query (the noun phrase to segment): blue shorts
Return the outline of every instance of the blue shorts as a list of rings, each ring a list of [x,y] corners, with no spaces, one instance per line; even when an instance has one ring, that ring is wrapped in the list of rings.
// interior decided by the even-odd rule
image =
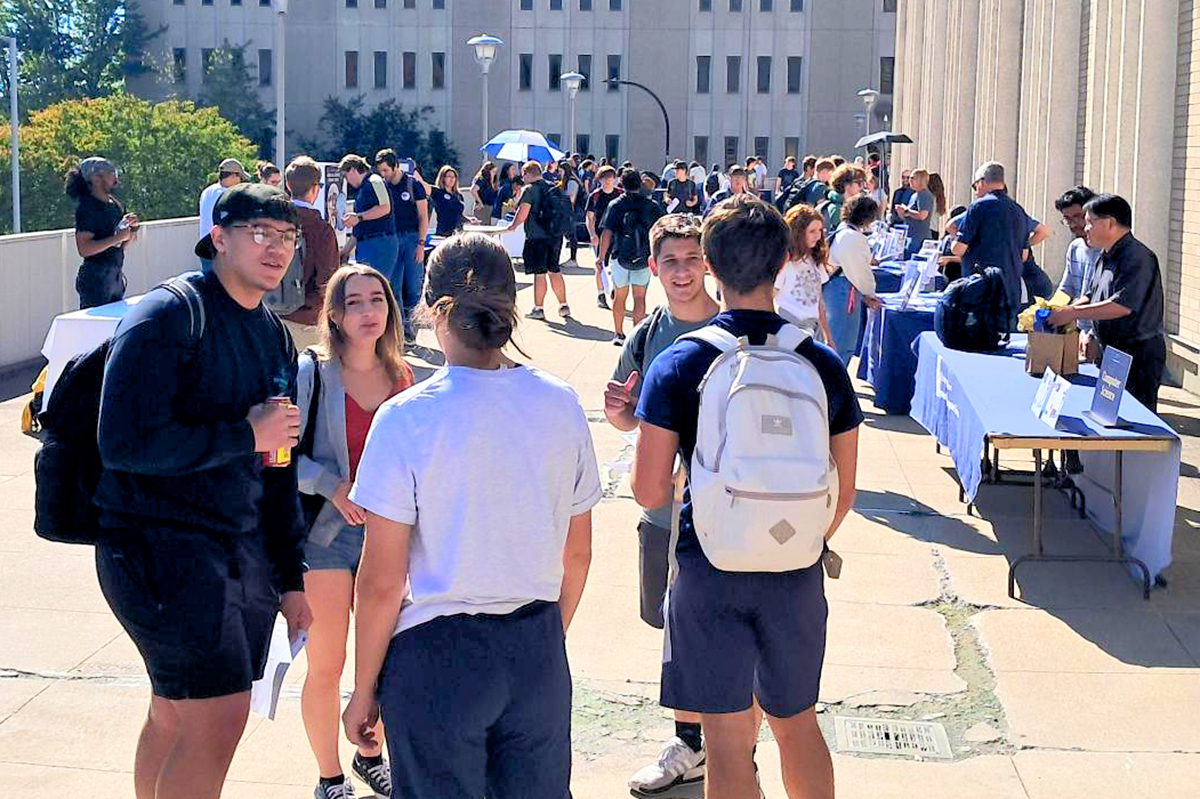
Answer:
[[[650,283],[651,277],[651,269],[647,266],[631,269],[614,260],[610,262],[613,285],[616,288],[631,286],[647,287]]]
[[[508,615],[459,615],[437,618],[393,637],[379,678],[378,693],[390,759],[394,799],[564,799],[568,799],[571,768],[570,718],[572,689],[560,612],[557,603],[533,602]]]
[[[780,573],[733,573],[716,570],[701,555],[680,556],[679,570],[669,592],[660,703],[667,708],[702,713],[731,713],[749,709],[755,696],[766,713],[777,718],[789,718],[817,704],[824,655],[827,612],[821,563],[800,571]]]
[[[364,537],[364,527],[344,525],[329,546],[323,546],[307,540],[304,545],[304,555],[309,571],[322,570],[344,570],[356,573],[361,559]]]

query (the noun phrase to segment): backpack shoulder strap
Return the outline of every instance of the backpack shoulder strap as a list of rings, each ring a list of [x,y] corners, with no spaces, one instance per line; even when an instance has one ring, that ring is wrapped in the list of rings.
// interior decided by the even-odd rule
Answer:
[[[678,340],[693,340],[708,344],[716,348],[723,354],[736,350],[741,341],[731,333],[714,325],[710,325],[680,337]]]
[[[648,365],[646,361],[646,348],[660,325],[665,312],[665,306],[659,305],[651,314],[648,320],[634,332],[633,351],[634,360],[640,370],[642,376],[645,376]]]
[[[809,334],[798,327],[790,323],[786,323],[781,328],[774,336],[774,342],[779,348],[794,352],[806,341],[810,338]]]
[[[186,276],[180,275],[163,282],[160,286],[184,301],[189,313],[189,339],[194,344],[198,343],[204,334],[206,323],[206,314],[203,300],[197,288]]]
[[[321,365],[317,353],[313,348],[309,347],[299,357],[307,357],[313,361],[313,381],[311,391],[308,400],[308,410],[302,438],[298,445],[298,452],[311,456],[313,443],[315,436],[315,426],[317,410],[320,401],[321,389]]]

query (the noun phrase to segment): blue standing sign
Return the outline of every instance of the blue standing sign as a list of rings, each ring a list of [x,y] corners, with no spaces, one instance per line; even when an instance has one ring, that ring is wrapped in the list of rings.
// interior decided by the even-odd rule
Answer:
[[[1110,346],[1105,349],[1091,407],[1084,415],[1100,425],[1107,427],[1115,427],[1119,425],[1119,412],[1133,357]]]

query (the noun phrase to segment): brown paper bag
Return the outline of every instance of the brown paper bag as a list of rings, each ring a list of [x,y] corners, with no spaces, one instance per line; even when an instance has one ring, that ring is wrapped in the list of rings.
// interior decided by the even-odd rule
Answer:
[[[1026,373],[1040,377],[1048,367],[1060,375],[1068,376],[1078,373],[1079,353],[1079,334],[1077,330],[1066,334],[1058,334],[1034,332],[1029,333],[1026,354]]]

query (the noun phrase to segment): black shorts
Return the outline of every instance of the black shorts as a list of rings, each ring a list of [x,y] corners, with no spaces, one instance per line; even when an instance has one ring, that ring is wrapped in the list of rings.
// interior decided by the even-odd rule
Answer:
[[[671,531],[653,524],[644,519],[638,524],[639,548],[640,614],[643,621],[656,629],[664,629],[664,617],[663,604],[667,586],[669,571],[669,550]]]
[[[526,239],[523,248],[523,262],[525,274],[534,275],[561,272],[557,256],[561,254],[561,239],[556,247],[554,239],[547,238],[543,239]]]
[[[256,535],[224,541],[208,533],[155,529],[146,531],[106,532],[106,538],[95,546],[100,587],[112,611],[139,650],[147,670],[155,696],[173,700],[212,698],[246,692],[263,673],[280,598],[271,582],[272,571],[262,538]]]
[[[127,284],[127,280],[123,273],[122,267],[114,264],[105,264],[97,265],[86,262],[79,267],[75,283],[75,287],[80,299],[81,310],[115,302],[124,298]]]

